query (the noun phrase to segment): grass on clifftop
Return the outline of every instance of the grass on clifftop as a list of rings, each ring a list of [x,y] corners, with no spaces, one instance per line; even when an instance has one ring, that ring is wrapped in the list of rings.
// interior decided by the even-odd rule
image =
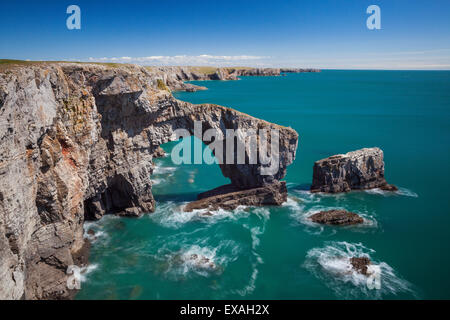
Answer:
[[[91,62],[67,61],[30,61],[26,60],[4,59],[0,59],[0,68],[6,68],[9,66],[20,66],[41,64],[62,63],[68,63],[91,64],[105,66],[115,68],[130,65],[125,63],[113,63]],[[201,73],[206,75],[210,75],[216,73],[220,68],[211,66],[187,66],[195,72]],[[229,71],[234,70],[239,70],[254,69],[251,67],[226,67],[222,68]],[[146,66],[147,69],[152,70],[152,66]]]
[[[116,68],[118,67],[125,66],[129,65],[130,64],[112,63],[88,62],[70,61],[32,61],[24,60],[4,59],[0,59],[0,68],[4,69],[10,66],[16,66],[37,65],[43,64],[62,63],[67,63],[88,64],[100,65],[104,66]]]

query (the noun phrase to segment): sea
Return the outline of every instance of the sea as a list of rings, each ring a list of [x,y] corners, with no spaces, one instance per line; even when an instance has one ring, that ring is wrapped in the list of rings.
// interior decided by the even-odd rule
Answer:
[[[288,201],[279,207],[239,207],[233,211],[219,210],[208,216],[201,210],[184,213],[183,207],[199,193],[230,182],[223,177],[217,164],[174,164],[170,156],[155,160],[155,173],[150,178],[153,182],[153,193],[157,204],[156,211],[138,218],[125,218],[109,215],[98,221],[85,223],[85,234],[92,242],[90,265],[83,270],[81,288],[75,299],[450,299],[450,71],[394,71],[324,70],[319,73],[288,74],[276,77],[241,77],[239,81],[195,81],[191,83],[208,87],[206,91],[174,93],[175,98],[197,104],[212,103],[229,107],[262,119],[295,129],[300,137],[295,161],[287,170]],[[330,156],[360,149],[366,147],[379,147],[384,151],[385,175],[388,182],[399,187],[399,191],[394,193],[377,189],[332,195],[309,193],[314,162]],[[325,226],[312,223],[308,217],[316,212],[338,208],[354,212],[364,217],[364,224],[356,226]],[[377,269],[376,276],[379,286],[370,285],[366,277],[354,272],[349,263],[349,257],[368,257]],[[169,155],[176,142],[172,142],[161,146]]]

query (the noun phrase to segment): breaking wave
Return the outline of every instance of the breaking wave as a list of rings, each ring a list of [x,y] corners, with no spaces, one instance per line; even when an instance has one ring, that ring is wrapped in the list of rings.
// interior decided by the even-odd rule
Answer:
[[[362,231],[364,230],[378,227],[378,223],[373,214],[366,212],[362,212],[358,210],[349,210],[344,207],[334,206],[325,206],[314,203],[309,205],[304,203],[303,199],[299,199],[295,197],[288,197],[288,200],[282,205],[289,209],[292,217],[296,223],[300,224],[306,227],[306,231],[315,234],[321,234],[324,230],[328,229],[332,234],[336,234],[336,227],[330,226],[325,226],[314,222],[310,220],[310,217],[316,213],[329,210],[338,209],[351,211],[356,213],[362,217],[364,221],[363,224],[347,226],[339,226],[340,229],[350,229],[356,231]]]
[[[387,196],[391,196],[398,195],[403,196],[416,198],[419,197],[418,194],[408,189],[400,187],[398,191],[393,191],[395,192],[390,191],[386,191],[378,188],[366,190],[363,191],[369,194],[373,194]]]
[[[267,217],[270,215],[270,211],[265,208],[256,208],[245,206],[239,206],[233,210],[228,210],[220,209],[216,210],[202,209],[197,209],[190,212],[185,212],[184,209],[188,202],[180,203],[169,201],[167,202],[157,203],[155,214],[154,213],[149,216],[153,221],[163,226],[177,229],[190,222],[199,222],[209,224],[213,224],[225,220],[232,220],[234,221],[242,218],[247,217],[251,214],[263,217]]]
[[[196,244],[184,244],[175,251],[172,247],[174,243],[169,243],[158,249],[157,253],[154,257],[157,267],[155,271],[168,278],[175,281],[182,280],[195,276],[208,277],[214,275],[219,275],[223,273],[228,264],[236,260],[239,254],[240,248],[234,241],[228,240],[222,240],[216,247],[200,242]]]
[[[415,294],[410,283],[399,276],[387,263],[375,261],[372,257],[375,251],[365,247],[360,243],[356,244],[345,242],[328,242],[325,247],[312,249],[308,252],[303,266],[316,277],[324,282],[326,286],[333,290],[337,297],[347,299],[358,299],[362,298],[373,299],[379,299],[389,296],[395,296],[401,293],[409,294],[415,297]],[[379,273],[380,285],[379,289],[371,287],[368,283],[372,281],[369,277],[355,271],[349,261],[354,257],[366,257],[371,260],[371,264],[368,269],[368,273]]]

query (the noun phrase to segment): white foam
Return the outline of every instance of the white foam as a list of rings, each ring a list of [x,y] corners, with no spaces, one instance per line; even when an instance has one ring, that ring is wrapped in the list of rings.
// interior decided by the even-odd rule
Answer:
[[[197,209],[190,212],[185,212],[184,209],[188,202],[181,203],[169,202],[164,203],[157,203],[156,209],[155,213],[150,216],[154,221],[166,227],[175,228],[179,228],[188,223],[195,221],[209,224],[213,224],[225,219],[234,220],[249,216],[251,214],[255,214],[259,216],[267,217],[270,213],[266,208],[253,208],[245,206],[240,206],[233,210],[228,210],[220,209],[216,210],[202,209]],[[250,213],[251,209],[253,213]]]
[[[194,276],[208,277],[214,274],[221,274],[229,263],[233,262],[238,258],[240,249],[233,240],[222,240],[217,247],[206,245],[203,239],[194,244],[182,244],[180,249],[175,251],[171,249],[172,243],[164,243],[156,255],[156,259],[163,262],[165,266],[164,275],[173,280],[179,280]],[[180,243],[175,243],[178,247]]]
[[[365,190],[363,191],[369,194],[381,195],[386,197],[389,196],[393,196],[397,195],[411,197],[417,198],[418,194],[408,189],[400,187],[398,191],[388,191],[377,188]]]
[[[88,280],[88,276],[93,272],[98,269],[98,264],[91,264],[87,266],[81,268],[80,273],[80,280],[81,282],[85,282]]]
[[[155,166],[153,170],[153,175],[161,175],[168,174],[172,174],[178,169],[175,167],[167,167]]]
[[[254,261],[252,263],[252,273],[247,284],[244,288],[233,291],[241,296],[245,296],[249,294],[253,293],[256,287],[256,282],[258,277],[259,271],[258,266],[264,263],[263,258],[256,252],[257,248],[260,244],[260,235],[264,234],[265,230],[266,223],[269,216],[262,216],[264,217],[262,226],[249,228],[251,227],[246,224],[242,225],[246,228],[250,230],[250,234],[252,239],[252,253]]]
[[[408,189],[400,187],[398,191],[396,192],[399,194],[403,196],[412,197],[416,198],[419,197],[418,194]]]
[[[83,228],[84,232],[83,237],[93,243],[97,241],[102,238],[104,238],[108,235],[102,230],[102,227],[99,222],[98,222],[89,221],[84,223]],[[89,231],[93,231],[93,233],[91,232]]]
[[[290,196],[287,200],[283,205],[285,207],[289,209],[291,213],[291,217],[297,222],[307,227],[306,231],[315,234],[321,234],[325,230],[324,225],[316,223],[311,221],[310,217],[318,212],[332,210],[334,209],[351,211],[356,213],[362,217],[364,221],[362,224],[347,226],[340,226],[340,228],[345,228],[354,230],[359,231],[363,228],[377,228],[378,224],[374,216],[367,212],[363,212],[352,210],[348,210],[347,208],[336,206],[325,206],[312,203],[304,204],[303,199],[300,199]],[[333,235],[336,231],[336,229],[330,229]]]
[[[165,181],[164,179],[156,178],[152,179],[151,180],[153,186],[158,185]]]
[[[335,292],[338,297],[345,298],[359,298],[363,297],[374,298],[381,298],[385,295],[395,295],[403,292],[409,293],[414,295],[411,284],[397,275],[393,269],[387,263],[374,261],[371,256],[376,252],[365,247],[360,243],[356,244],[345,242],[329,242],[325,247],[311,249],[307,254],[304,266],[307,269]],[[372,263],[368,271],[368,273],[380,270],[380,289],[370,289],[368,285],[369,278],[366,276],[355,271],[350,262],[351,257],[366,257],[370,259]]]

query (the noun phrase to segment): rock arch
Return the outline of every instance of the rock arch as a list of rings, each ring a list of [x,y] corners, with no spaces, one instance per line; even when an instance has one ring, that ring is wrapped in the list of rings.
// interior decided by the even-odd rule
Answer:
[[[150,166],[153,152],[162,144],[172,141],[174,133],[177,129],[185,129],[194,136],[194,121],[202,122],[203,133],[198,137],[207,145],[211,142],[202,140],[204,131],[212,128],[222,132],[225,137],[227,129],[257,129],[278,130],[280,138],[279,159],[279,170],[269,175],[261,175],[261,169],[264,165],[258,160],[256,164],[219,164],[223,175],[231,180],[231,184],[237,189],[247,189],[261,187],[278,181],[285,176],[287,166],[293,162],[297,146],[298,136],[294,130],[261,120],[229,108],[212,104],[195,105],[175,99],[167,90],[156,90],[153,86],[137,85],[125,76],[116,74],[108,78],[97,82],[93,89],[97,109],[101,117],[101,137],[107,143],[102,153],[110,156],[106,160],[109,166],[128,162],[131,167],[127,170],[115,170],[111,176],[103,180],[103,184],[93,190],[94,195],[86,200],[86,210],[88,218],[98,218],[108,211],[128,215],[136,215],[154,210],[154,204],[149,177],[152,171]],[[98,163],[94,163],[91,171],[98,171]],[[134,151],[124,150],[124,146],[128,146]]]

